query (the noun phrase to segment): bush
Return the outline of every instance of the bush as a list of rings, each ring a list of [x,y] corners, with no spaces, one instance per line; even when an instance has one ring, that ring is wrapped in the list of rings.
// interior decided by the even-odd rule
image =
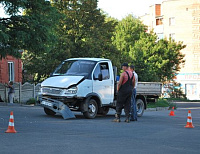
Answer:
[[[35,98],[31,98],[25,103],[29,105],[31,104],[35,104],[36,102]]]

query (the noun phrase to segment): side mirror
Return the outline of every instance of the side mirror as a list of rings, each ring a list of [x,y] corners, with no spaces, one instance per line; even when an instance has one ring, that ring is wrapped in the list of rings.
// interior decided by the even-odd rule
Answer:
[[[98,75],[98,80],[101,81],[103,80],[103,77],[101,73]]]

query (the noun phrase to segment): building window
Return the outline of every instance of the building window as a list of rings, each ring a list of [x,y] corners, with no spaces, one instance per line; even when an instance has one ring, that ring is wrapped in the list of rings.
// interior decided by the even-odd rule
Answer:
[[[170,19],[169,17],[169,26],[171,26],[175,25],[175,17],[171,17]]]
[[[156,19],[156,26],[161,25],[163,25],[163,23],[162,19]]]
[[[173,40],[175,40],[175,33],[170,33],[169,35],[169,39],[170,38]]]
[[[8,69],[9,81],[14,81],[14,63],[12,62],[8,62]]]

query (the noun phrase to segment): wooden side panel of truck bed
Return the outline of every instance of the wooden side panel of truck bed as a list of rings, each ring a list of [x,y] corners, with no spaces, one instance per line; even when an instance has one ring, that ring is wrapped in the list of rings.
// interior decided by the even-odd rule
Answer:
[[[156,95],[160,96],[162,92],[162,83],[158,82],[138,82],[137,89],[137,94],[144,95]]]

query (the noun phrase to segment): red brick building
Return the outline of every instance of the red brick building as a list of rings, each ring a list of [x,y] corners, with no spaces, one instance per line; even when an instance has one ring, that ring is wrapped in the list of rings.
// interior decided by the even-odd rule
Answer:
[[[10,81],[18,82],[22,82],[22,63],[21,59],[17,59],[11,56],[7,56],[5,59],[1,59],[0,62],[0,83],[8,83]]]

